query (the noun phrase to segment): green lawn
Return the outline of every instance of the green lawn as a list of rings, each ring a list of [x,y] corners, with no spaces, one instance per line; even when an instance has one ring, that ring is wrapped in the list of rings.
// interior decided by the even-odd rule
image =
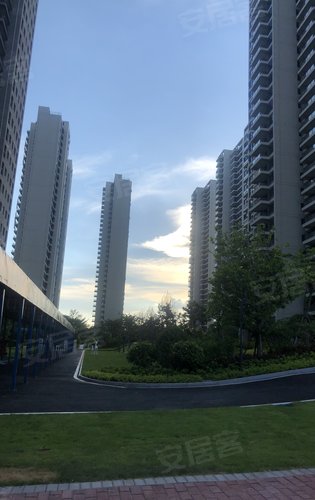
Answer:
[[[149,368],[146,373],[142,373],[141,369],[133,369],[132,364],[128,363],[125,353],[116,351],[103,350],[95,354],[90,351],[86,351],[83,366],[82,374],[91,378],[108,381],[160,383],[175,382],[196,382],[204,380],[221,380],[261,374],[277,372],[311,367],[315,367],[315,352],[311,352],[299,355],[292,355],[276,359],[258,360],[254,359],[250,360],[245,360],[241,369],[236,363],[226,368],[220,367],[207,372],[190,373],[172,372],[150,373]]]
[[[132,367],[126,358],[126,354],[122,352],[111,350],[99,350],[95,352],[86,349],[84,357],[84,370],[92,370],[111,369],[128,368]]]
[[[0,416],[1,445],[0,450],[0,484],[56,481],[69,482],[184,474],[256,471],[315,466],[315,435],[314,431],[315,403],[308,403],[282,407],[236,408],[173,411],[121,412],[108,414],[35,416]]]

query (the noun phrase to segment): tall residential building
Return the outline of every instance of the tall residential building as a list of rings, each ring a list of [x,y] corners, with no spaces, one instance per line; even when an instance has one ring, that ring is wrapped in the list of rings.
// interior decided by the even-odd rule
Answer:
[[[15,221],[14,252],[14,260],[51,301],[58,307],[62,275],[72,175],[72,162],[68,159],[70,138],[69,123],[62,120],[61,115],[52,113],[48,107],[39,107],[37,121],[32,123],[26,139],[20,194],[17,205]]]
[[[38,0],[2,0],[0,4],[0,245],[4,250],[6,245],[12,200],[21,133],[28,79],[37,8]]]
[[[209,279],[213,272],[215,264],[214,257],[215,220],[216,200],[216,180],[210,180],[204,188],[196,188],[192,195],[191,206],[191,224],[190,247],[190,266],[189,289],[189,300],[196,302],[201,305],[207,305],[210,290]]]
[[[249,164],[252,204],[250,211],[250,222],[252,226],[262,225],[268,231],[273,229],[275,243],[293,252],[301,248],[302,240],[301,199],[301,171],[306,169],[305,165],[314,160],[313,146],[315,142],[311,137],[307,141],[299,135],[302,108],[307,104],[310,95],[314,95],[313,81],[314,73],[306,75],[306,71],[303,67],[308,57],[307,65],[311,67],[312,52],[314,44],[314,6],[313,0],[250,0],[249,52],[249,127],[250,139],[249,152],[250,158]],[[297,13],[302,7],[305,15]]]
[[[94,311],[95,325],[99,325],[102,321],[119,319],[123,313],[124,296],[128,242],[131,195],[131,181],[123,179],[122,175],[116,174],[113,182],[107,182],[106,186],[103,190],[100,227],[96,278]]]

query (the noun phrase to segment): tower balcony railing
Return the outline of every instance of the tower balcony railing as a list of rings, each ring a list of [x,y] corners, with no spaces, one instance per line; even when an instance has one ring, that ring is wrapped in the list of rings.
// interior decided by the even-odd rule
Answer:
[[[302,163],[306,161],[313,161],[315,158],[315,144],[312,144],[312,146],[310,148],[302,150],[301,155],[301,161]]]
[[[251,17],[250,29],[252,32],[257,28],[258,24],[259,23],[264,22],[262,23],[267,23],[270,21],[271,17],[271,4],[268,6],[267,2],[265,5],[262,5],[258,7],[257,11],[254,12]]]
[[[306,147],[310,144],[311,140],[312,141],[314,142],[315,128],[314,126],[308,133],[303,135],[301,138],[300,146],[301,148]]]
[[[300,37],[298,40],[298,48],[302,47],[305,40],[306,36],[312,29],[314,25],[314,21],[313,19],[309,21],[309,24],[308,24],[303,32],[300,32]],[[314,10],[312,9],[311,8],[308,12],[310,13]]]
[[[312,49],[309,53],[305,58],[305,59],[300,60],[299,63],[298,73],[299,77],[308,70],[309,66],[314,63],[315,57],[315,49]]]
[[[298,24],[297,30],[297,34],[300,35],[301,32],[303,27],[305,26],[305,23],[309,18],[311,14],[314,9],[314,6],[309,7],[309,9],[305,10],[306,4],[305,4],[302,10],[299,11],[296,17]],[[302,15],[300,14],[305,13]]]
[[[301,196],[303,197],[307,195],[308,196],[312,196],[310,195],[315,194],[315,180],[313,179],[310,181],[308,181],[302,184]]]
[[[267,196],[267,193],[274,188],[274,183],[272,182],[264,182],[266,183],[262,183],[254,184],[251,189],[251,196],[254,197],[261,195]]]
[[[250,61],[256,57],[256,51],[264,49],[269,50],[271,50],[272,42],[271,38],[269,34],[267,35],[261,34],[256,38],[254,40],[250,34],[250,49],[249,53]]]
[[[315,35],[313,34],[312,34],[307,41],[304,46],[300,48],[300,52],[298,55],[298,59],[299,63],[301,61],[308,56],[308,55],[315,46]]]
[[[313,79],[308,85],[304,91],[301,95],[299,99],[299,102],[304,102],[302,101],[307,100],[314,91],[315,83],[315,79]]]
[[[272,56],[270,56],[268,60],[260,59],[259,59],[255,65],[256,66],[251,66],[250,71],[251,77],[254,79],[256,77],[257,73],[265,74],[269,74],[272,68]]]
[[[315,212],[312,213],[308,215],[303,217],[302,222],[302,226],[305,228],[315,227]]]
[[[308,212],[311,208],[313,213],[315,209],[315,195],[311,195],[313,196],[305,197],[302,201],[302,209],[303,213]]]
[[[312,64],[308,69],[302,76],[301,80],[299,83],[299,89],[301,93],[304,92],[307,87],[311,82],[312,78],[314,78],[315,69],[315,65],[313,62]]]
[[[269,127],[258,126],[253,132],[252,140],[256,139],[260,138],[267,142],[272,138],[272,125],[271,123]]]
[[[300,105],[301,108],[299,116],[302,121],[303,119],[303,118],[307,113],[311,113],[314,109],[315,111],[315,95],[313,95],[307,102],[306,104],[302,105],[302,102]]]
[[[252,182],[253,184],[262,183],[266,183],[266,184],[271,182],[272,172],[269,167],[265,167],[260,169],[259,169],[254,172],[253,173],[252,178]]]
[[[315,177],[315,161],[311,166],[308,164],[302,166],[301,180],[314,179]]]
[[[267,127],[272,126],[272,111],[268,112],[270,113],[264,113],[260,112],[255,116],[253,118],[251,123],[252,127],[256,125],[260,124],[260,126]]]
[[[315,115],[315,109],[308,117],[301,122],[300,127],[300,134],[304,134],[308,132],[314,127]]]
[[[253,203],[251,207],[251,210],[256,211],[258,211],[258,209],[262,209],[262,210],[267,208],[268,210],[264,210],[267,212],[271,212],[270,211],[268,208],[272,204],[274,203],[274,198],[273,196],[271,197],[260,197],[255,200],[253,200]]]
[[[268,87],[271,85],[272,81],[272,70],[270,70],[268,74],[260,73],[254,79],[250,81],[250,91],[253,93],[256,88],[259,83],[261,85],[259,86]]]

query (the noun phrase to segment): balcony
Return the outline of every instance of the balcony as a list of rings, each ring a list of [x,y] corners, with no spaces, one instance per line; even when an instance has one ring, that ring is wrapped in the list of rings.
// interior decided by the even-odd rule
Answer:
[[[315,111],[315,95],[313,95],[304,106],[301,106],[301,110],[299,115],[301,120],[303,120],[303,117],[308,113],[313,113],[311,112]]]
[[[250,91],[254,93],[254,92],[257,88],[259,86],[267,88],[271,86],[272,82],[272,70],[270,70],[269,73],[259,73],[253,80],[251,74],[250,75]]]
[[[262,211],[252,214],[250,221],[252,225],[260,225],[270,224],[270,223],[273,219],[274,215],[273,212],[267,211]]]
[[[257,35],[262,36],[270,36],[271,32],[271,19],[267,20],[269,21],[264,22],[260,22],[255,29],[251,30],[251,40],[253,41],[256,39]]]
[[[299,36],[301,32],[304,27],[306,22],[310,17],[311,14],[314,9],[314,7],[312,6],[307,10],[305,10],[306,5],[310,5],[305,3],[301,11],[298,12],[297,17],[298,23],[298,27],[297,32]],[[302,15],[303,12],[303,17]]]
[[[270,57],[268,61],[262,60],[258,60],[258,61],[255,66],[251,66],[250,73],[252,79],[256,78],[259,74],[269,75],[272,69],[272,57]]]
[[[264,184],[266,185],[271,183],[272,169],[266,169],[262,168],[255,171],[252,176],[252,183],[255,184]]]
[[[298,47],[300,47],[304,42],[306,38],[306,36],[310,31],[313,27],[315,23],[314,24],[314,20],[311,20],[308,24],[304,31],[302,32],[298,41]],[[312,11],[312,9],[308,9],[310,10],[307,12],[311,13]]]
[[[303,22],[303,15],[304,17],[306,13],[306,9],[310,4],[313,5],[314,5],[314,0],[311,0],[310,2],[307,0],[297,0],[297,6],[296,4],[297,12],[297,18],[298,22]]]
[[[307,229],[314,228],[315,228],[315,213],[313,213],[311,214],[304,217],[303,216],[303,220],[302,224],[303,228],[309,228]]]
[[[256,202],[255,199],[251,207],[251,210],[255,211],[255,212],[259,210],[259,211],[268,212],[270,211],[270,205],[273,204],[274,200],[274,199],[273,195],[271,198],[264,198],[266,197],[258,198],[257,198]]]
[[[304,100],[306,100],[313,96],[314,92],[315,82],[315,81],[314,77],[302,92],[299,98],[299,102],[301,102]]]
[[[315,36],[313,33],[309,38],[305,44],[301,49],[300,53],[298,55],[298,60],[299,62],[306,58],[309,54],[311,51],[311,50],[315,48]]]
[[[314,212],[315,210],[315,195],[311,195],[313,196],[305,197],[303,200],[302,205],[302,209],[303,213]]]
[[[261,127],[268,128],[273,125],[272,124],[272,112],[266,113],[259,112],[257,115],[253,113],[252,109],[251,112],[251,119],[252,117],[251,126],[253,127],[256,125]]]
[[[273,134],[272,133],[272,127],[271,125],[268,127],[264,127],[260,126],[253,132],[252,139],[261,140],[267,142],[271,139],[272,139]]]
[[[259,154],[255,157],[253,158],[252,163],[252,168],[255,169],[261,169],[261,168],[263,164],[265,171],[266,169],[266,163],[268,166],[267,168],[270,169],[270,160],[272,159],[273,155],[273,153],[272,153],[268,155],[263,154]]]
[[[315,163],[312,163],[314,164],[310,166],[307,164],[302,166],[302,169],[301,180],[314,179],[315,177]]]
[[[308,181],[303,183],[302,185],[301,194],[303,196],[310,196],[315,194],[315,179],[311,180],[313,181]]]
[[[257,154],[261,155],[268,158],[272,154],[273,146],[273,139],[271,138],[268,142],[263,140],[258,140],[253,146],[252,150],[252,154],[256,153]]]
[[[311,131],[315,124],[315,109],[308,117],[301,122],[300,131],[301,134],[302,132],[305,134],[309,133]]]
[[[299,66],[298,73],[299,77],[305,73],[307,72],[310,67],[314,62],[315,58],[315,49],[312,49],[305,59],[300,61]]]
[[[314,78],[315,68],[315,64],[313,63],[301,77],[301,80],[299,84],[299,90],[301,94],[305,94],[304,93],[307,89],[309,84],[311,83]]]
[[[306,162],[310,162],[314,161],[315,157],[315,144],[311,144],[313,145],[309,148],[305,149],[301,151],[301,161],[302,163]]]
[[[314,142],[315,128],[314,126],[308,133],[307,133],[302,136],[300,142],[300,146],[302,148],[300,149],[309,147],[311,142]]]
[[[255,58],[256,56],[256,50],[258,46],[258,49],[271,50],[271,37],[269,32],[267,35],[260,35],[255,39],[250,35],[250,57]]]

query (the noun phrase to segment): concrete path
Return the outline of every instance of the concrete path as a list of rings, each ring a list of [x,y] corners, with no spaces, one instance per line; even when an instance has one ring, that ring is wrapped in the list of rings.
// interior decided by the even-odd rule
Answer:
[[[282,500],[298,500],[315,499],[315,469],[298,469],[298,470],[241,474],[233,474],[205,476],[184,476],[116,481],[109,481],[88,483],[56,484],[7,488],[0,488],[0,500],[56,500],[60,499],[87,500],[160,500],[164,499],[185,500],[213,499],[218,500],[265,500],[269,499]]]
[[[30,380],[27,385],[19,385],[16,393],[0,392],[0,413],[77,412],[128,411],[140,410],[200,408],[227,406],[240,406],[266,404],[315,399],[315,374],[304,374],[242,384],[210,387],[168,388],[152,388],[122,387],[88,384],[74,380],[73,376],[82,352],[78,351],[55,363],[44,371],[38,378]]]

